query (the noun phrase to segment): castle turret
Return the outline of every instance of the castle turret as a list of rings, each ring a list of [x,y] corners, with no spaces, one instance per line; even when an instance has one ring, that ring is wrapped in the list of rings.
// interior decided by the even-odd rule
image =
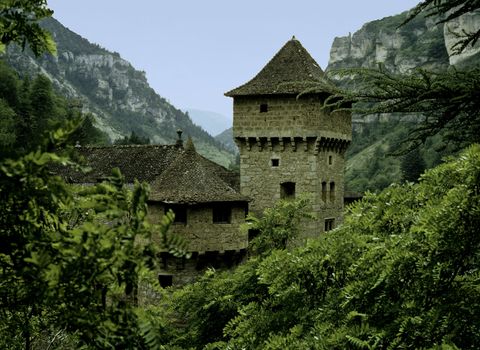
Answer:
[[[316,89],[314,93],[303,93],[309,89],[328,84],[323,71],[297,39],[293,36],[254,78],[245,84],[224,94],[233,98],[234,111],[233,128],[234,139],[240,149],[240,163],[241,193],[252,199],[249,210],[258,214],[281,198],[292,198],[303,193],[309,195],[312,202],[311,210],[316,217],[315,223],[306,229],[307,235],[314,235],[332,229],[342,221],[344,184],[344,154],[351,140],[351,113],[344,111],[331,112],[323,108],[323,103],[328,96],[328,92]]]

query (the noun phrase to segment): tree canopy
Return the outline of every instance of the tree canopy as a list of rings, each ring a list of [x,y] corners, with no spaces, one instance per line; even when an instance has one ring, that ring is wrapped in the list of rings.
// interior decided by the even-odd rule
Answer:
[[[27,45],[37,57],[44,52],[56,53],[56,46],[49,32],[40,27],[39,20],[51,16],[54,12],[48,8],[46,0],[3,0],[0,4],[0,52],[4,50],[6,46],[12,43],[16,43],[24,49]]]
[[[230,349],[473,349],[480,347],[480,327],[479,260],[480,194],[478,188],[480,176],[480,146],[476,145],[464,150],[459,157],[428,171],[418,184],[409,183],[390,187],[379,194],[368,194],[364,200],[349,208],[344,225],[318,239],[310,240],[305,247],[276,247],[268,254],[252,258],[232,272],[210,272],[197,282],[175,293],[171,303],[171,317],[180,326],[163,340],[181,348]],[[262,226],[267,229],[272,226],[266,217]],[[301,207],[291,206],[293,213]]]

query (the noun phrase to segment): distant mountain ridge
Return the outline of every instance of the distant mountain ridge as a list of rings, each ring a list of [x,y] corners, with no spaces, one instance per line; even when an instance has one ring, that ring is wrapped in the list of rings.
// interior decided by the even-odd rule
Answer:
[[[232,120],[226,116],[222,114],[216,112],[196,109],[192,108],[188,108],[184,111],[186,111],[193,122],[197,125],[201,127],[211,135],[215,137],[216,136],[232,126]]]
[[[176,129],[182,129],[185,136],[191,136],[194,140],[198,151],[207,157],[225,166],[229,165],[234,157],[227,149],[210,135],[192,122],[188,115],[170,104],[149,86],[144,72],[135,70],[129,62],[121,58],[118,53],[111,52],[83,38],[65,27],[54,18],[43,21],[42,25],[51,32],[57,44],[58,55],[54,57],[49,55],[36,59],[28,51],[23,52],[14,46],[9,47],[6,57],[8,63],[18,71],[20,75],[33,75],[41,73],[50,78],[57,90],[68,98],[77,100],[85,112],[91,112],[95,114],[98,127],[107,133],[112,140],[128,135],[133,131],[139,135],[149,137],[155,144],[173,143],[177,137]]]
[[[215,137],[216,140],[220,142],[228,149],[235,154],[238,154],[239,152],[238,148],[234,141],[233,136],[233,127],[230,127],[221,133],[216,136]]]

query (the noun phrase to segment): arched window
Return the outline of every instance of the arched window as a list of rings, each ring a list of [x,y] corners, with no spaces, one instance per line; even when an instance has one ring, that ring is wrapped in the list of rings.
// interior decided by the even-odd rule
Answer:
[[[332,180],[332,182],[330,182],[330,201],[335,201],[335,184]]]
[[[327,184],[324,180],[324,182],[322,182],[322,201],[325,202],[326,202],[327,194]]]

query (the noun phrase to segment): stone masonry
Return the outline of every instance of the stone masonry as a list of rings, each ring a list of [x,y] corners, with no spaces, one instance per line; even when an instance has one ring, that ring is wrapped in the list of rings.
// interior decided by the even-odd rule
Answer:
[[[314,236],[331,229],[342,222],[344,185],[344,154],[351,140],[351,115],[347,112],[332,112],[323,108],[323,101],[328,95],[324,91],[298,96],[305,89],[300,86],[294,86],[296,81],[309,81],[313,84],[323,82],[325,78],[320,68],[296,39],[291,39],[256,77],[244,85],[225,94],[234,98],[234,116],[233,129],[234,137],[240,151],[240,192],[251,199],[249,210],[259,215],[265,208],[270,207],[281,198],[291,198],[304,193],[312,202],[311,211],[317,219],[303,230],[307,236]]]

